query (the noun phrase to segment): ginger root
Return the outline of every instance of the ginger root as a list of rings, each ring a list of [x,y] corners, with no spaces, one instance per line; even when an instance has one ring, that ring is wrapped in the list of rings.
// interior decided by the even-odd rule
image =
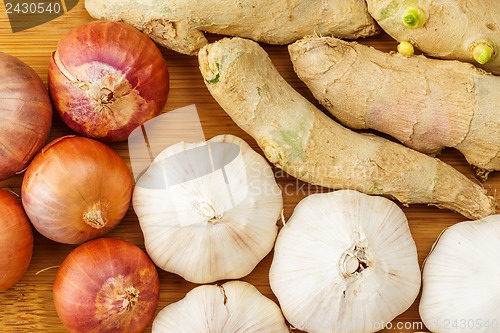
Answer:
[[[416,47],[428,55],[440,58],[459,60],[472,63],[494,74],[500,74],[500,58],[498,54],[498,47],[500,43],[500,1],[473,0],[475,1],[458,0],[366,0],[369,12],[385,31],[399,42],[410,40]]]
[[[329,35],[352,39],[374,35],[379,32],[379,28],[369,14],[364,0],[277,0],[273,1],[251,0],[222,1],[218,0],[170,0],[148,1],[126,0],[86,0],[85,5],[88,12],[95,18],[102,20],[120,21],[131,25],[145,33],[158,44],[184,54],[195,55],[201,47],[208,43],[203,32],[245,37],[271,44],[288,44],[310,34]]]
[[[405,204],[424,203],[454,210],[471,219],[477,219],[495,213],[495,203],[493,198],[486,195],[485,190],[445,163],[386,139],[372,135],[356,133],[336,123],[293,89],[279,74],[265,51],[255,42],[239,38],[226,38],[202,48],[199,54],[200,69],[210,93],[238,125],[256,140],[270,162],[297,178],[310,183],[336,189],[354,189],[362,192],[392,197]]]
[[[388,134],[410,147],[425,153],[437,154],[445,147],[453,147],[459,150],[469,162],[486,175],[491,171],[500,169],[500,78],[486,73],[470,64],[447,60],[429,59],[424,56],[406,57],[400,54],[390,54],[353,42],[347,42],[334,38],[305,38],[289,46],[289,50],[295,70],[299,77],[309,88],[322,105],[346,126],[357,129],[371,128]]]

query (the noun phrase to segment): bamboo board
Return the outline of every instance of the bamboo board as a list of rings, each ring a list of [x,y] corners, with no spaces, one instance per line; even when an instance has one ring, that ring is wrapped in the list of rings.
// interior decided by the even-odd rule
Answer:
[[[47,239],[35,232],[35,241],[33,257],[28,270],[22,279],[13,287],[6,292],[0,294],[0,331],[16,332],[66,332],[55,310],[52,297],[52,285],[58,266],[66,256],[75,246],[58,244]],[[161,49],[169,66],[171,91],[164,111],[170,111],[192,104],[197,105],[202,127],[207,139],[220,134],[231,134],[241,137],[261,153],[254,140],[236,126],[210,95],[204,84],[199,72],[196,58],[178,54],[169,50]],[[43,25],[20,32],[12,33],[3,3],[0,6],[0,51],[16,56],[35,69],[45,83],[47,82],[47,71],[50,55],[56,48],[57,41],[72,28],[93,20],[84,9],[83,0],[76,7],[65,15]],[[423,262],[434,242],[443,229],[455,223],[466,220],[465,218],[452,212],[422,205],[402,207],[408,218],[413,236],[417,245],[420,264]],[[180,299],[195,286],[176,275],[159,270],[161,285],[160,301],[158,310]],[[289,83],[310,100],[314,102],[312,95],[295,75],[285,46],[264,46],[279,71]],[[135,214],[131,207],[126,216],[118,227],[110,233],[109,237],[122,238],[144,248],[143,237]],[[303,190],[303,183],[281,173],[275,168],[279,184],[283,186],[288,185],[288,194],[284,197],[285,207],[285,218],[289,218],[295,206],[306,194]],[[421,325],[418,313],[418,299],[409,309],[394,320],[392,329],[386,329],[381,332],[412,332],[426,330]],[[272,259],[272,252],[244,280],[253,284],[265,295],[277,301],[268,284],[268,272]],[[441,155],[442,159],[470,177],[473,178],[473,170],[459,153],[453,150],[447,150]],[[394,51],[397,43],[383,33],[377,37],[359,41],[385,51]],[[72,133],[55,114],[50,140]],[[22,174],[0,182],[0,187],[20,194]],[[130,167],[127,142],[109,144],[123,157]],[[493,193],[500,188],[500,175],[492,174],[484,186]],[[406,325],[407,329],[397,327],[398,323]],[[151,323],[146,331],[151,331]]]

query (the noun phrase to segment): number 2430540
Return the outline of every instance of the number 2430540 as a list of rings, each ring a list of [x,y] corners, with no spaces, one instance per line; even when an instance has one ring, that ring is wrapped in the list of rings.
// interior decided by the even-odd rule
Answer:
[[[50,14],[54,13],[56,14],[60,13],[62,9],[60,3],[48,3],[50,2],[45,3],[41,2],[33,3],[28,2],[13,4],[14,3],[5,2],[6,14],[42,14],[46,13]]]
[[[457,329],[468,329],[472,330],[484,328],[491,328],[496,329],[500,326],[497,320],[465,319],[458,319],[454,320],[443,320],[443,329],[450,329],[452,328]]]

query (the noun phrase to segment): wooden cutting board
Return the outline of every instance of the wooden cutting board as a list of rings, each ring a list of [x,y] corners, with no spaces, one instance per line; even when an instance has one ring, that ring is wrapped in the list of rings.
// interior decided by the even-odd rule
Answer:
[[[59,244],[51,241],[35,232],[35,241],[33,257],[30,266],[23,278],[13,287],[0,295],[0,331],[37,332],[66,332],[55,310],[52,295],[52,286],[58,265],[75,246]],[[254,149],[261,153],[254,140],[237,127],[210,95],[205,86],[199,72],[197,58],[178,54],[169,50],[162,49],[170,71],[170,95],[164,111],[169,111],[193,104],[197,107],[203,129],[207,139],[220,134],[231,134],[239,136],[251,144]],[[84,9],[83,0],[78,5],[65,15],[43,25],[20,32],[12,33],[3,3],[0,8],[0,51],[16,56],[35,69],[45,83],[47,82],[47,72],[50,55],[56,48],[57,41],[72,28],[93,20]],[[413,236],[417,245],[420,264],[426,258],[432,245],[443,229],[455,223],[466,220],[465,218],[452,212],[422,205],[417,205],[410,207],[402,207],[408,218]],[[160,303],[158,311],[167,305],[179,300],[196,285],[185,281],[179,276],[159,270],[161,285]],[[294,72],[285,46],[264,46],[279,71],[289,83],[310,100],[315,102],[310,92],[298,79]],[[118,227],[110,233],[109,237],[122,238],[144,248],[143,238],[136,216],[131,207],[126,216]],[[288,194],[284,197],[286,218],[290,217],[295,206],[306,194],[303,190],[303,183],[281,173],[275,169],[279,184],[283,186],[288,184]],[[392,328],[382,332],[413,332],[425,330],[418,318],[418,299],[408,310],[393,321]],[[268,282],[268,272],[272,259],[271,253],[244,280],[253,284],[265,295],[276,301]],[[442,159],[470,177],[473,178],[473,170],[459,153],[453,150],[446,150],[442,155]],[[394,51],[397,43],[386,35],[382,35],[359,41],[385,51]],[[72,133],[55,114],[50,140]],[[0,182],[0,187],[20,194],[22,174]],[[500,189],[500,173],[495,173],[483,185],[493,194]],[[110,144],[124,159],[130,165],[127,142]],[[151,324],[146,331],[150,332]]]

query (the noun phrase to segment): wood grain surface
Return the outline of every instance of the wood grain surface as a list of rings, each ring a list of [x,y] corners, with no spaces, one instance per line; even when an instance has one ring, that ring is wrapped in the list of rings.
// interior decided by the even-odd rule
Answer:
[[[58,317],[53,303],[52,286],[57,269],[65,256],[76,247],[52,242],[35,232],[35,241],[33,257],[28,270],[22,279],[13,287],[0,295],[0,332],[67,332]],[[239,136],[252,145],[258,152],[262,153],[252,138],[237,127],[209,94],[200,75],[196,58],[178,54],[169,50],[162,49],[170,72],[170,93],[165,112],[192,104],[196,105],[204,132],[207,139],[220,134],[231,134]],[[93,20],[84,9],[83,0],[75,8],[56,20],[22,32],[12,33],[2,2],[0,9],[0,51],[16,56],[34,68],[46,84],[47,72],[50,54],[56,49],[57,41],[70,29]],[[412,233],[418,248],[419,261],[422,264],[432,245],[444,228],[467,219],[452,212],[422,205],[408,207],[402,207],[408,218]],[[176,275],[159,270],[161,285],[160,303],[157,311],[180,299],[195,286]],[[312,101],[314,100],[311,94],[295,75],[285,46],[265,46],[278,70],[291,85]],[[144,249],[143,237],[135,214],[131,207],[122,222],[108,236],[128,240]],[[303,187],[303,183],[275,169],[278,181],[281,186],[288,185],[288,193],[284,198],[286,219],[290,216],[295,206],[306,194]],[[386,329],[382,332],[405,332],[426,331],[419,321],[418,300],[409,309],[394,320],[392,329]],[[276,301],[268,282],[268,272],[272,259],[272,252],[262,261],[252,273],[242,279],[253,284],[265,295]],[[473,170],[459,153],[453,150],[445,150],[441,158],[471,178],[474,177]],[[383,33],[377,37],[359,41],[385,51],[394,51],[397,43]],[[50,140],[73,132],[54,114],[53,125]],[[19,194],[23,176],[22,174],[0,182],[0,187]],[[494,173],[484,185],[493,195],[500,187],[500,174]],[[123,157],[130,167],[127,142],[109,144]],[[219,38],[211,35],[212,40]],[[397,325],[406,325],[406,329]],[[146,331],[150,331],[151,323]]]

